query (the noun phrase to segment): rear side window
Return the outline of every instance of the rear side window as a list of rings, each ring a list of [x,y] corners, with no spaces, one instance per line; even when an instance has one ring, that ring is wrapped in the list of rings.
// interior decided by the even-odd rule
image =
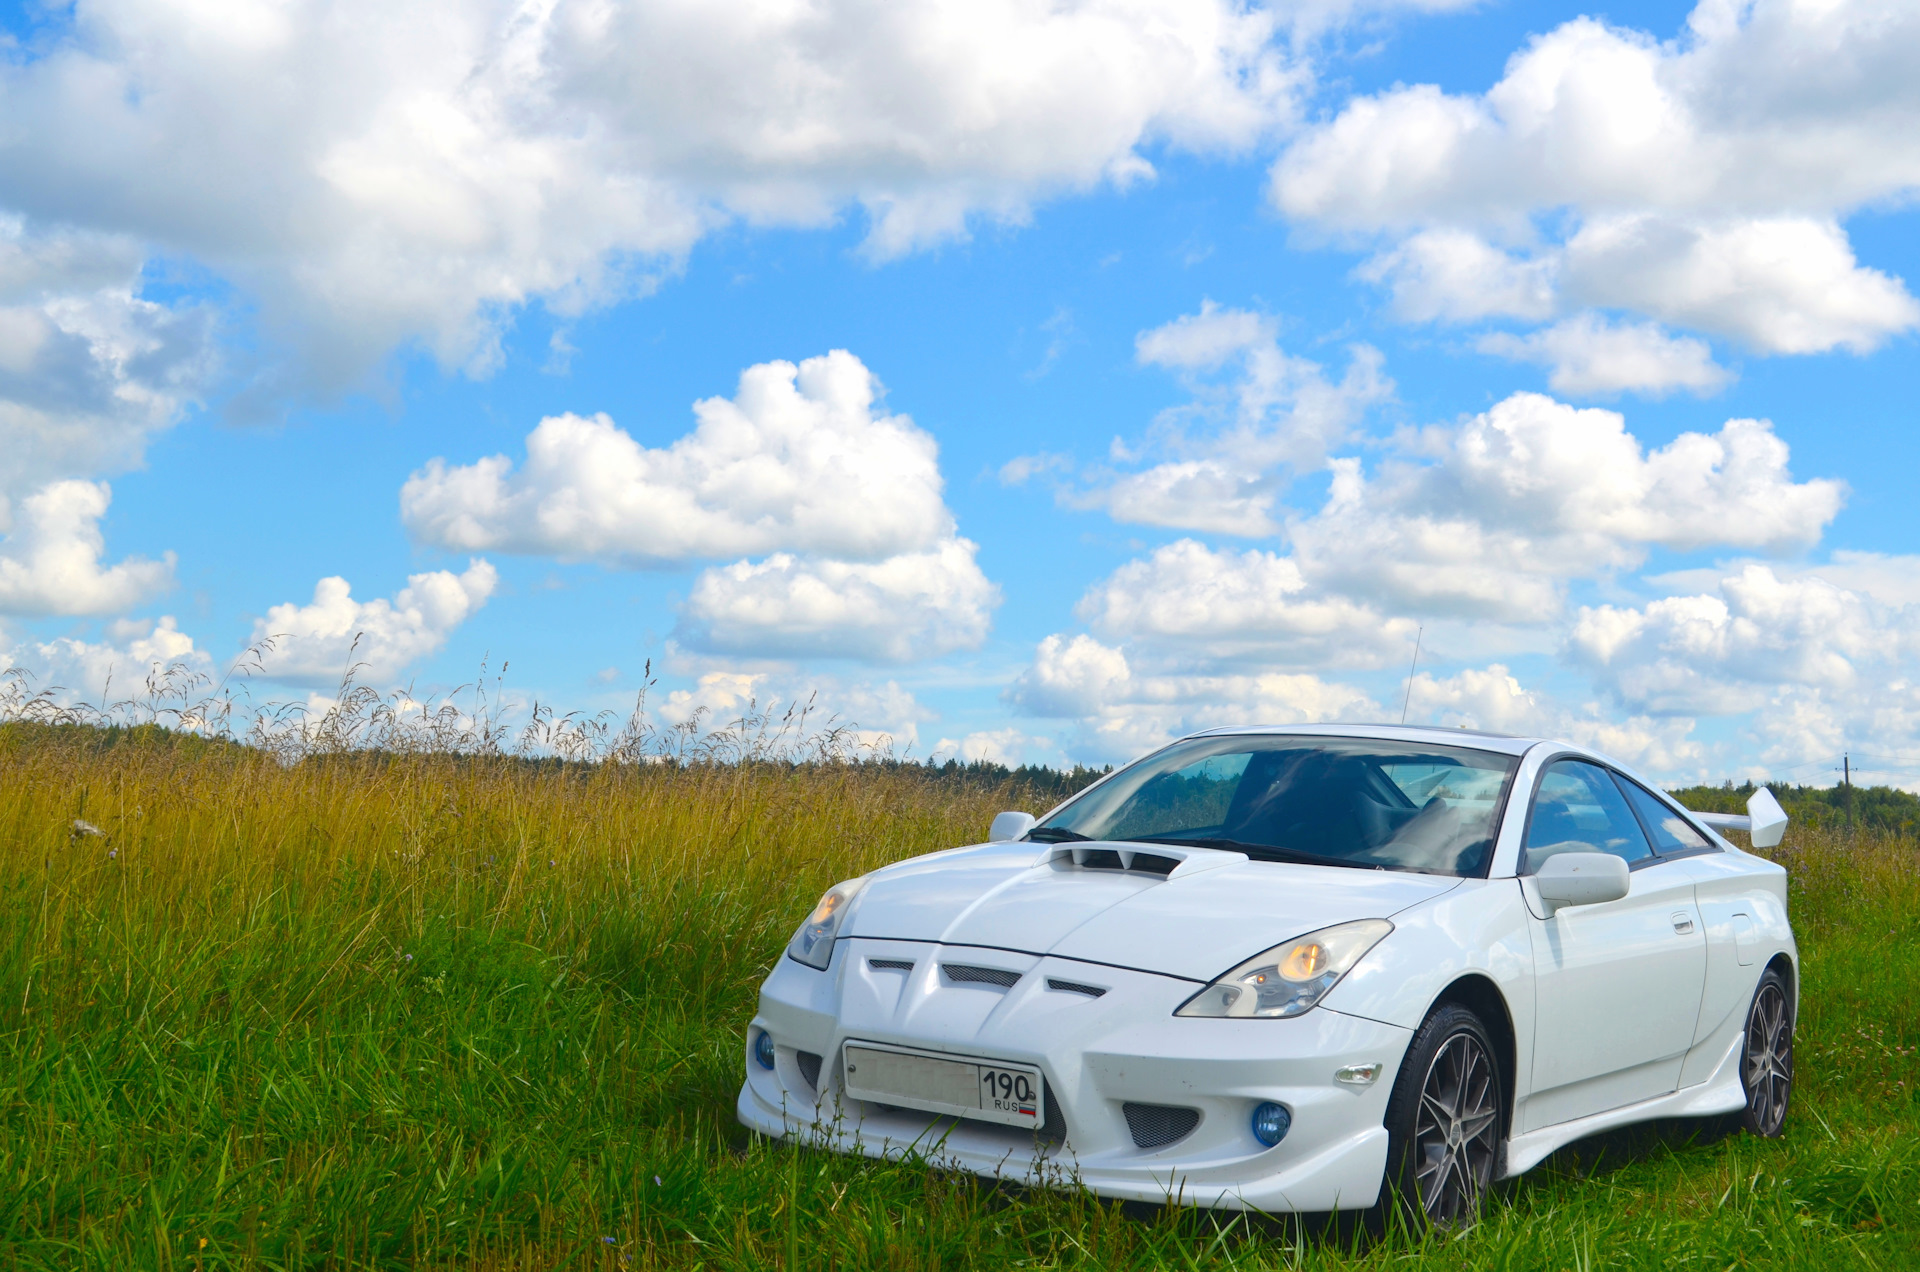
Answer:
[[[1662,853],[1683,853],[1711,847],[1709,841],[1681,817],[1649,792],[1631,780],[1616,774],[1618,783],[1651,835],[1655,849]]]
[[[1653,856],[1652,850],[1624,796],[1607,770],[1578,760],[1561,760],[1548,767],[1538,787],[1529,821],[1523,868],[1525,873],[1534,873],[1547,858],[1565,852],[1605,852],[1631,863]]]

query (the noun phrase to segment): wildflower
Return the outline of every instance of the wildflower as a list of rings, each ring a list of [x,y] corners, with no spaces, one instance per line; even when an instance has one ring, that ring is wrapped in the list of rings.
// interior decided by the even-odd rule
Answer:
[[[105,832],[96,825],[76,817],[71,824],[71,834],[75,837],[105,837]]]
[[[616,1239],[612,1236],[602,1236],[603,1243],[611,1245],[616,1243]]]
[[[663,1186],[663,1184],[660,1176],[656,1175],[654,1177],[654,1183],[658,1186]]]
[[[117,858],[117,849],[109,850],[109,859]]]

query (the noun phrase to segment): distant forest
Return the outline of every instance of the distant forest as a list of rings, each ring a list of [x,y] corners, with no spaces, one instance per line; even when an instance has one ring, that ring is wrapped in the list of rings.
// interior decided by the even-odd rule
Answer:
[[[1038,815],[1114,770],[1111,765],[1098,768],[1076,765],[1067,771],[1035,764],[1011,767],[987,760],[964,762],[955,759],[922,761],[891,759],[865,760],[867,766],[912,772],[918,770],[933,778],[965,788],[999,788],[1009,785],[1024,786],[1035,806],[1026,810]]]

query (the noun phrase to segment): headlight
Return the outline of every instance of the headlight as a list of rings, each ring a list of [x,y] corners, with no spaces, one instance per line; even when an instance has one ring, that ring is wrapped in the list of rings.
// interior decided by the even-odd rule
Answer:
[[[795,934],[788,948],[789,956],[806,965],[825,970],[830,963],[834,942],[842,922],[854,899],[865,886],[867,880],[863,877],[837,884],[826,893]]]
[[[1185,1017],[1275,1018],[1298,1016],[1313,1007],[1370,949],[1394,929],[1386,919],[1366,919],[1317,930],[1276,946],[1232,969],[1183,1004],[1174,1014]]]

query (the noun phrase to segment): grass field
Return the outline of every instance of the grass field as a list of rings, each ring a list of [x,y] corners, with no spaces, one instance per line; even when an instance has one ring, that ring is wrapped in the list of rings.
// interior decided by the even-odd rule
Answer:
[[[321,753],[295,762],[160,732],[0,725],[0,1267],[946,1268],[1920,1268],[1920,856],[1911,840],[1790,831],[1784,850],[1806,970],[1796,1100],[1785,1139],[1768,1143],[1681,1126],[1579,1147],[1504,1189],[1480,1225],[1457,1237],[1381,1240],[1003,1189],[913,1165],[850,1161],[751,1140],[731,1118],[754,991],[802,913],[826,885],[895,858],[980,838],[993,811],[1040,800],[1031,792],[903,767],[532,763],[506,758]]]

